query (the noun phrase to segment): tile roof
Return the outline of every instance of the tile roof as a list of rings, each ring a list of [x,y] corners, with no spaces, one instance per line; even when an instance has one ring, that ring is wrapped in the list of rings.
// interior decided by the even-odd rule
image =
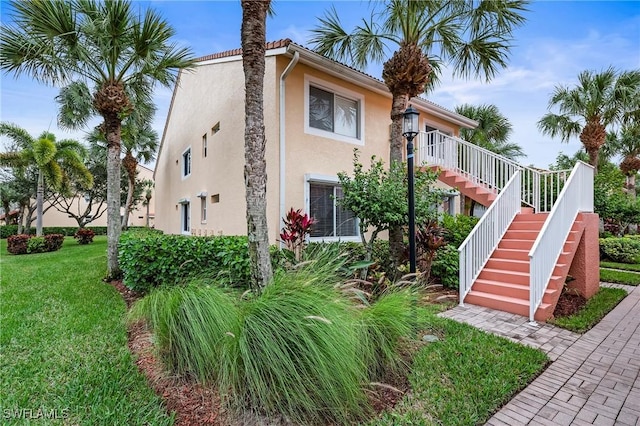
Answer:
[[[196,59],[196,62],[201,62],[228,57],[240,55],[242,54],[242,48],[237,48],[235,49],[229,50],[200,57]],[[265,45],[266,50],[275,49],[288,46],[293,42],[289,39],[281,39],[276,41],[268,42]]]

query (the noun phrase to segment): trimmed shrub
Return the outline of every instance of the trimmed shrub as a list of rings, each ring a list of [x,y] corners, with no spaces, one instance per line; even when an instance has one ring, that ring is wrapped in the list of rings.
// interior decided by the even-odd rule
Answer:
[[[42,253],[46,251],[46,246],[44,237],[37,237],[33,236],[27,240],[27,253],[30,254],[38,253]]]
[[[459,253],[456,246],[448,244],[438,249],[431,268],[431,277],[437,278],[444,287],[454,289],[458,289],[459,285]]]
[[[1,239],[5,239],[12,235],[16,235],[18,230],[18,225],[4,225],[0,227],[0,237]]]
[[[173,235],[164,235],[153,232],[135,233],[125,232],[121,238],[119,245],[119,261],[124,277],[123,283],[129,288],[139,292],[148,292],[151,288],[161,285],[174,285],[183,282],[188,278],[198,275],[214,277],[233,286],[246,287],[250,281],[250,269],[247,236],[227,236],[205,237]]]
[[[18,235],[12,235],[7,238],[7,249],[9,253],[18,255],[21,254],[28,254],[28,242],[31,236],[26,234],[20,234]]]
[[[46,251],[50,252],[59,250],[62,246],[65,236],[61,234],[50,234],[44,236]]]
[[[7,249],[9,253],[16,254],[29,254],[56,251],[62,246],[64,240],[64,236],[60,234],[45,235],[44,237],[37,237],[25,234],[21,234],[19,235],[9,236],[7,240]]]
[[[76,232],[74,236],[75,239],[77,239],[79,244],[83,245],[88,244],[93,242],[93,237],[94,239],[95,234],[93,230],[84,228],[79,228]]]
[[[599,240],[600,250],[602,256],[615,262],[628,263],[640,263],[640,239],[624,237],[620,238],[607,238]]]

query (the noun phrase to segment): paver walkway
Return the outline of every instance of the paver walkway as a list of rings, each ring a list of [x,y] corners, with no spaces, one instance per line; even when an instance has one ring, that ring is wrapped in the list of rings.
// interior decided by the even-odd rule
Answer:
[[[529,325],[527,318],[469,305],[444,312],[441,316],[468,323],[489,332],[544,350],[554,362],[537,378],[490,419],[487,424],[492,426],[503,425],[640,425],[640,287],[613,286],[627,289],[631,293],[595,327],[582,336],[547,324]]]

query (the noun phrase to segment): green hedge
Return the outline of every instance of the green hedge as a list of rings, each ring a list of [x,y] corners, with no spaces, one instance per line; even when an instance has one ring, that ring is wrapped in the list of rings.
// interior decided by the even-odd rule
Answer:
[[[79,228],[76,226],[71,226],[67,227],[43,227],[43,235],[56,234],[60,234],[73,237]],[[0,227],[0,238],[5,239],[12,235],[17,235],[18,225],[4,225]],[[95,235],[107,235],[107,226],[88,226],[84,227],[93,231]],[[140,230],[151,229],[145,227],[130,227],[129,230]],[[35,227],[31,227],[30,234],[35,234]],[[153,231],[156,232],[163,232],[161,231]]]
[[[212,277],[222,277],[228,284],[243,287],[250,283],[250,267],[248,251],[248,239],[244,236],[225,236],[205,237],[174,235],[164,235],[153,232],[134,232],[123,232],[119,245],[119,262],[124,278],[124,284],[131,289],[144,293],[159,285],[173,285],[181,283],[188,277],[199,275],[206,275]]]
[[[634,238],[623,237],[621,238],[601,238],[599,241],[601,256],[615,262],[628,263],[640,263],[640,239]]]

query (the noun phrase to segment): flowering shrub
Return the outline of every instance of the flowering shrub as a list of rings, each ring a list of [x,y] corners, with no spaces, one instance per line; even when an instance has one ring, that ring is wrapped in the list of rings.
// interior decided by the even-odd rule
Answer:
[[[312,225],[316,223],[315,219],[311,218],[305,213],[303,213],[301,209],[295,210],[292,207],[284,219],[284,226],[280,234],[280,239],[285,245],[287,249],[294,253],[296,261],[300,260],[307,236],[311,229]]]
[[[49,234],[44,236],[45,243],[45,247],[47,252],[56,251],[61,248],[64,241],[64,234]]]
[[[85,228],[81,228],[79,229],[78,229],[74,236],[74,238],[78,240],[78,243],[83,245],[86,244],[92,243],[95,235],[94,231],[90,229]]]

